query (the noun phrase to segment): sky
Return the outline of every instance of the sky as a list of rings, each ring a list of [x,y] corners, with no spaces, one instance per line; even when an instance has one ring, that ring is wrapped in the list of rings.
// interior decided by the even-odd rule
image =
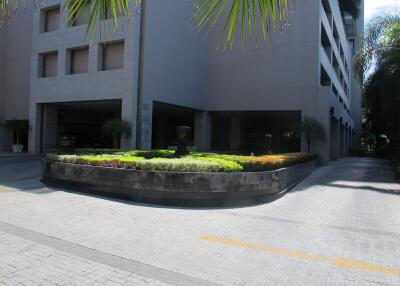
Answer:
[[[365,19],[366,25],[370,19],[374,16],[378,14],[386,11],[393,8],[395,9],[399,9],[400,11],[400,0],[365,0]]]

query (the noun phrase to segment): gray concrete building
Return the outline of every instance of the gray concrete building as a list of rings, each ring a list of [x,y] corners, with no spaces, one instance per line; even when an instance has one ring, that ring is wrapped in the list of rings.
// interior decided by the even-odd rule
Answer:
[[[105,19],[103,35],[96,34],[93,40],[85,39],[87,18],[83,12],[73,23],[67,23],[61,0],[46,0],[41,8],[25,8],[23,14],[13,19],[13,23],[0,28],[0,116],[4,119],[29,119],[30,128],[27,145],[30,153],[41,153],[57,148],[61,136],[74,136],[76,147],[110,147],[111,141],[100,133],[102,124],[110,118],[121,118],[131,123],[132,134],[129,138],[121,137],[121,148],[166,148],[176,145],[176,125],[192,126],[193,145],[199,150],[241,150],[247,152],[288,152],[306,150],[306,144],[300,129],[302,118],[311,117],[321,122],[327,131],[327,140],[312,145],[312,151],[320,154],[324,162],[346,156],[351,148],[356,148],[361,131],[361,91],[352,74],[352,46],[358,47],[364,21],[356,21],[341,12],[337,0],[291,1],[288,23],[267,47],[247,46],[243,49],[236,47],[229,53],[216,49],[217,32],[197,33],[195,24],[191,19],[194,10],[189,1],[173,0],[146,0],[142,12],[129,19],[124,16],[118,17],[119,29],[114,33],[110,20]],[[3,150],[10,147],[13,135],[0,129],[0,143]]]

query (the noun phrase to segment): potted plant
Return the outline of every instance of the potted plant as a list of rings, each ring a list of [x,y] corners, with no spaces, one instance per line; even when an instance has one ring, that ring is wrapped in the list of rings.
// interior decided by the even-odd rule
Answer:
[[[24,134],[28,132],[29,128],[29,124],[28,120],[24,120],[13,119],[9,120],[6,120],[4,126],[14,134],[14,143],[16,143],[12,145],[12,149],[14,153],[21,153],[23,150],[24,146],[21,142],[21,138]]]
[[[108,136],[112,137],[113,141],[113,147],[114,149],[118,149],[120,144],[119,143],[119,139],[123,133],[128,139],[131,135],[131,125],[129,122],[121,120],[122,119],[110,119],[105,122],[102,127],[101,131],[103,136]]]
[[[189,138],[190,140],[191,128],[192,127],[184,126],[177,126],[177,133],[178,145],[177,149],[175,153],[178,156],[183,156],[188,154],[189,153],[187,149]]]

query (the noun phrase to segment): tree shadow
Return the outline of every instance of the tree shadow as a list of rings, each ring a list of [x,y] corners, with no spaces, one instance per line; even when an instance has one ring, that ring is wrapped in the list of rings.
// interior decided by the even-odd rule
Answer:
[[[364,185],[358,186],[341,184],[331,183],[323,185],[325,186],[337,188],[350,189],[355,189],[364,190],[373,191],[381,193],[390,194],[400,195],[400,186],[398,190],[393,190],[381,188],[374,187],[369,185]]]

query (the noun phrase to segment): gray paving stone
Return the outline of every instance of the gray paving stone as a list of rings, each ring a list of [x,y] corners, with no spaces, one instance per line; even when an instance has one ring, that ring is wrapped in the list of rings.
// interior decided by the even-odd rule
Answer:
[[[2,181],[0,175],[0,187],[7,187],[12,191],[0,193],[0,221],[23,232],[0,230],[0,275],[2,283],[18,281],[22,278],[31,280],[37,285],[51,274],[70,285],[103,285],[108,281],[121,285],[165,285],[165,279],[160,279],[159,268],[178,285],[177,277],[228,285],[400,285],[400,275],[391,275],[350,268],[340,268],[332,264],[268,252],[225,245],[202,240],[201,236],[210,235],[295,252],[300,252],[332,259],[340,257],[400,270],[400,186],[395,181],[386,161],[366,158],[349,158],[319,169],[309,178],[300,184],[284,197],[272,203],[248,208],[228,209],[178,209],[149,206],[67,192],[43,186],[37,179],[31,178],[22,172],[23,184],[13,177],[16,181]],[[142,275],[143,269],[121,269],[125,265],[121,261],[132,261],[154,269]],[[36,233],[40,239],[36,236],[25,237],[27,233]],[[99,259],[104,253],[106,261]]]

